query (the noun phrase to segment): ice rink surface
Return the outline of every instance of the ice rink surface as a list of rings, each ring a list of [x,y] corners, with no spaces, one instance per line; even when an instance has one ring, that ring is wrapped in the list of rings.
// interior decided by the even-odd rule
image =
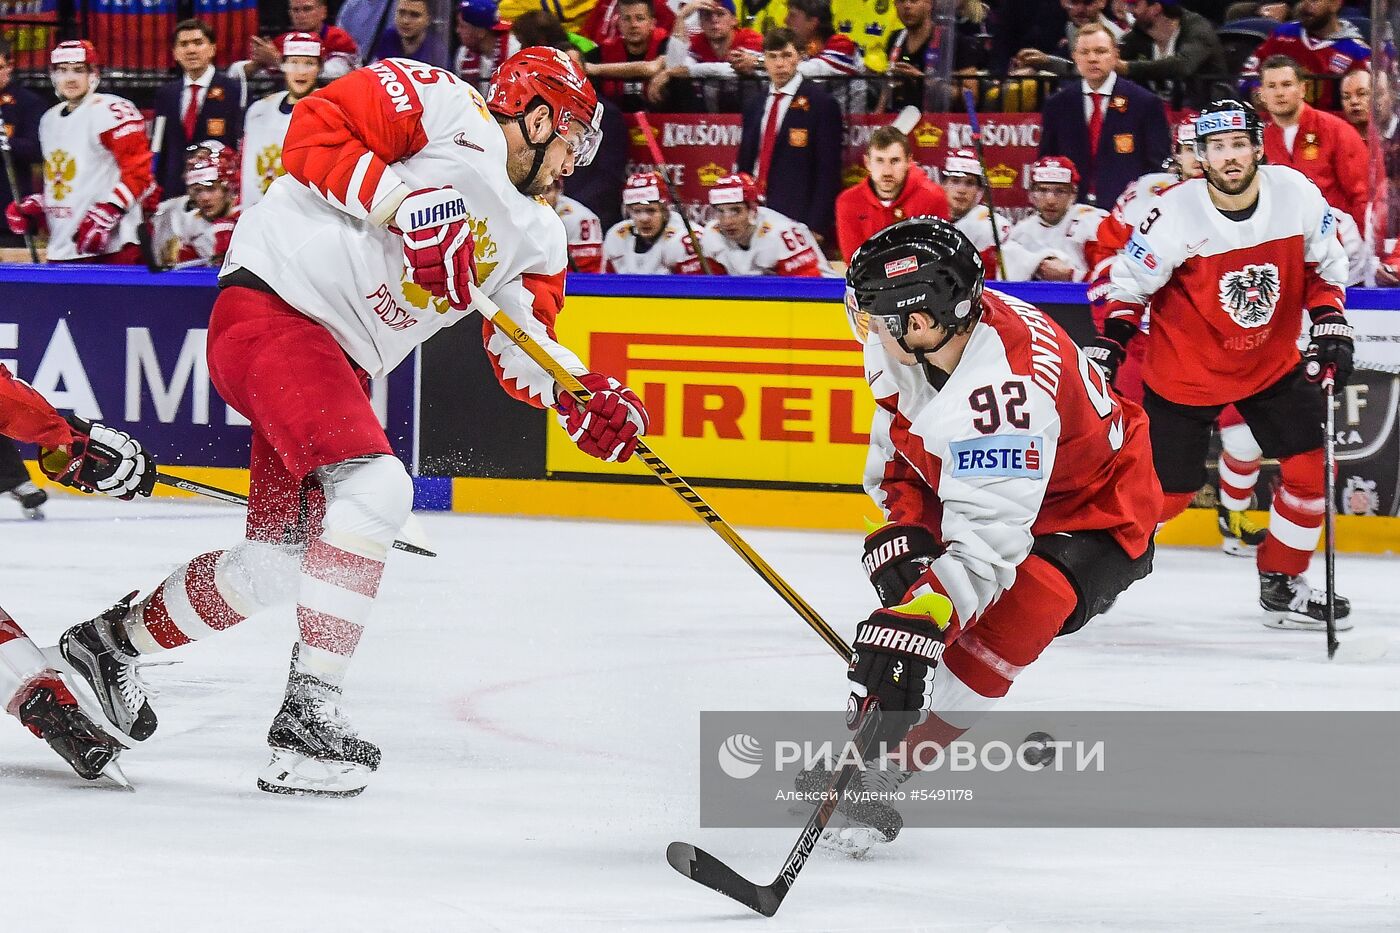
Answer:
[[[122,759],[137,792],[84,784],[9,716],[0,722],[0,931],[312,933],[573,930],[944,930],[1007,931],[1400,930],[1400,831],[1252,830],[911,830],[864,862],[816,854],[777,917],[768,921],[676,875],[663,860],[670,840],[696,842],[763,884],[772,878],[796,835],[792,830],[698,830],[698,709],[841,709],[846,695],[840,662],[765,585],[704,527],[515,520],[427,514],[422,519],[440,556],[432,561],[395,552],[346,692],[358,728],[383,747],[384,765],[361,798],[339,802],[268,796],[254,789],[296,629],[290,611],[270,611],[215,639],[168,655],[181,663],[149,669],[162,726],[154,738]],[[1286,710],[1400,709],[1400,567],[1394,558],[1342,557],[1338,584],[1352,600],[1358,633],[1386,633],[1396,644],[1385,659],[1361,666],[1326,662],[1321,634],[1266,631],[1259,623],[1252,563],[1210,551],[1162,550],[1155,573],[1079,634],[1056,642],[1016,683],[1005,709]],[[132,589],[147,590],[184,559],[240,537],[240,511],[191,503],[128,504],[59,497],[43,524],[20,521],[12,502],[0,503],[0,602],[44,645]],[[875,603],[860,568],[858,535],[752,531],[748,539],[845,636]]]

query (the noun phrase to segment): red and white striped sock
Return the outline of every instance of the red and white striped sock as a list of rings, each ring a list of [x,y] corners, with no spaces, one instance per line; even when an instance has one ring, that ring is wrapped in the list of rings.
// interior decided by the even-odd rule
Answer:
[[[1257,555],[1257,567],[1262,572],[1283,572],[1295,575],[1305,572],[1320,540],[1324,521],[1323,458],[1321,449],[1285,458],[1281,463],[1282,483],[1273,495],[1268,534]]]
[[[124,630],[133,647],[143,655],[179,647],[229,628],[243,621],[248,614],[247,607],[235,608],[237,596],[231,601],[219,585],[221,563],[228,559],[232,551],[216,551],[202,554],[177,569],[129,613],[124,624]]]
[[[383,573],[386,549],[382,549],[374,542],[362,539],[351,543],[343,539],[338,546],[327,541],[324,536],[310,543],[302,564],[296,613],[301,635],[297,667],[335,685],[342,683],[374,602]]]
[[[1244,423],[1221,428],[1222,454],[1218,462],[1219,484],[1219,497],[1221,504],[1232,512],[1249,508],[1259,477],[1262,453],[1248,427]]]

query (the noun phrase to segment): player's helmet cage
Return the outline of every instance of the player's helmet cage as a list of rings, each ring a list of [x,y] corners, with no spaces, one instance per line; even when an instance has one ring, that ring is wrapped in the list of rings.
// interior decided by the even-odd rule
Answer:
[[[944,341],[969,330],[980,319],[984,272],[978,251],[963,233],[947,221],[932,217],[918,217],[902,221],[874,235],[859,247],[848,266],[846,298],[848,309],[875,317],[907,352],[913,352],[905,343],[909,315],[915,311],[927,314],[948,334]]]
[[[536,46],[522,49],[502,63],[493,76],[487,92],[487,107],[495,116],[523,121],[524,115],[542,103],[549,107],[552,116],[554,134],[566,140],[571,122],[577,122],[584,127],[583,137],[574,152],[575,165],[586,166],[592,161],[602,137],[602,111],[593,87],[567,56],[557,49]],[[537,161],[541,160],[546,143],[537,145]]]
[[[1255,149],[1263,151],[1263,126],[1254,107],[1249,103],[1232,99],[1218,99],[1204,107],[1194,121],[1195,135],[1194,143],[1198,158],[1205,159],[1206,140],[1213,135],[1232,132],[1244,132],[1248,134]]]

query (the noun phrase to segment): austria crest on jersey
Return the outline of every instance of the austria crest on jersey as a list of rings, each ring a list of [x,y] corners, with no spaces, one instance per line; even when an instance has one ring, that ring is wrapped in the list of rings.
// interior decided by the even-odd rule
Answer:
[[[1275,311],[1280,292],[1280,279],[1278,267],[1272,263],[1246,265],[1242,269],[1229,271],[1222,275],[1219,286],[1219,298],[1221,306],[1237,324],[1245,328],[1255,328],[1264,326],[1270,321]]]

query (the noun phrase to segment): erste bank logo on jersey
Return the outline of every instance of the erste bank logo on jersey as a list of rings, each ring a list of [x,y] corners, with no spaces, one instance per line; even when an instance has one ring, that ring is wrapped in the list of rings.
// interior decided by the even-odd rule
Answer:
[[[1042,459],[1043,438],[1038,435],[1015,435],[1005,434],[950,442],[953,477],[1014,477],[1038,479],[1043,477]]]

